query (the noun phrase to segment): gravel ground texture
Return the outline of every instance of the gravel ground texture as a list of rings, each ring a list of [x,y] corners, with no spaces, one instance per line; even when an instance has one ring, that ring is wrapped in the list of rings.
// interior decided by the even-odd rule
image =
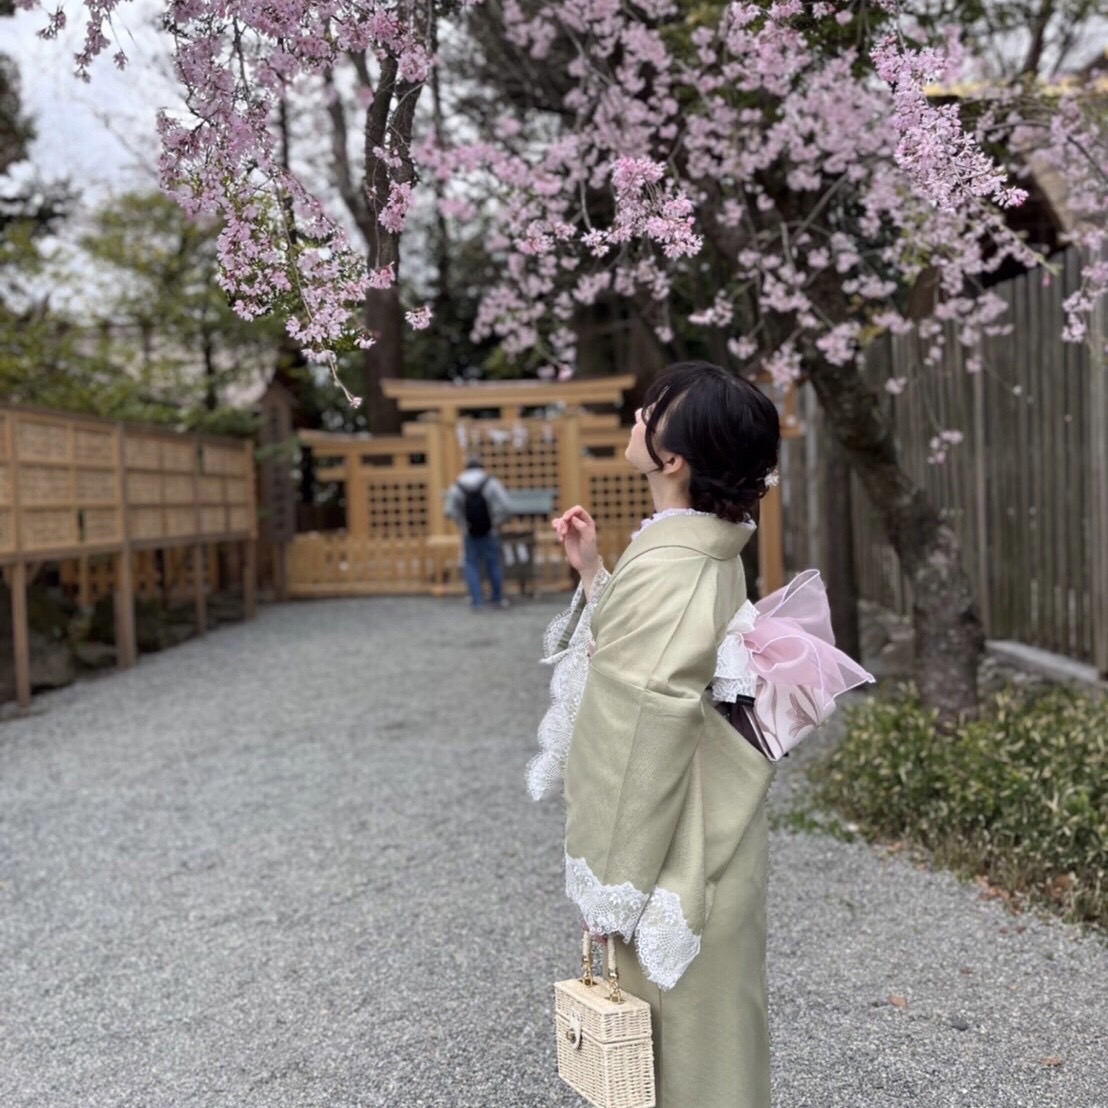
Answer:
[[[540,633],[560,601],[526,601],[507,611],[472,612],[460,601],[387,598],[270,606],[257,619],[143,660],[139,666],[36,699],[32,712],[0,721],[0,1105],[4,1108],[507,1108],[582,1104],[555,1076],[550,982],[574,973],[579,927],[561,889],[560,804],[529,802],[522,777],[546,701],[549,671],[537,663]],[[873,847],[789,829],[803,758],[780,773],[774,801],[769,957],[776,1108],[1105,1108],[1108,1104],[1108,950],[1102,940],[1054,922],[1013,916],[969,886]]]

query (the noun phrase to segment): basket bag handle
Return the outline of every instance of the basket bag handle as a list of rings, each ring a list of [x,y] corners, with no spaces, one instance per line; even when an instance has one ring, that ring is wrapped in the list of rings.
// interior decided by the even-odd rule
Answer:
[[[607,935],[607,957],[609,993],[608,999],[615,1003],[622,1003],[624,999],[620,984],[615,949],[615,938],[611,935]],[[594,986],[592,936],[586,929],[583,934],[582,947],[582,983],[587,986]]]

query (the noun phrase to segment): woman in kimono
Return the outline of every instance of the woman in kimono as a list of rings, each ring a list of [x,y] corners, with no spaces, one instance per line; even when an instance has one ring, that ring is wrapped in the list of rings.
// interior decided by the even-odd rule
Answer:
[[[779,425],[775,406],[756,387],[708,363],[682,363],[669,368],[653,382],[636,417],[624,457],[649,480],[655,508],[609,575],[598,556],[595,525],[583,507],[573,507],[553,524],[581,581],[573,605],[547,629],[545,660],[554,665],[551,706],[540,728],[541,753],[529,766],[529,789],[536,798],[563,784],[566,803],[566,889],[593,935],[616,935],[622,985],[652,1006],[658,1108],[766,1108],[770,1099],[765,975],[767,834],[765,799],[774,766],[715,709],[709,690],[716,672],[718,645],[747,595],[740,553],[755,530],[750,515],[777,464]]]

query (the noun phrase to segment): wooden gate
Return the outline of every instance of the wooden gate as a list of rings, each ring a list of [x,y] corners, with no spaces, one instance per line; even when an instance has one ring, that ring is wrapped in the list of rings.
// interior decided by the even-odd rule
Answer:
[[[344,530],[296,534],[287,551],[289,595],[296,597],[404,593],[461,594],[459,529],[444,513],[445,495],[470,456],[475,457],[513,493],[550,492],[556,513],[582,502],[597,519],[604,563],[613,566],[641,520],[652,513],[652,503],[646,478],[629,467],[623,457],[629,431],[620,422],[621,395],[635,383],[630,375],[556,384],[528,381],[492,382],[457,386],[444,382],[390,381],[384,388],[405,413],[420,413],[398,435],[369,437],[301,431],[299,442],[313,453],[316,484],[341,484],[347,520]],[[507,524],[515,532],[528,532],[534,583],[539,590],[560,591],[570,585],[567,566],[547,520],[521,514]],[[781,582],[779,503],[775,491],[763,502],[761,532],[763,588],[776,588]]]

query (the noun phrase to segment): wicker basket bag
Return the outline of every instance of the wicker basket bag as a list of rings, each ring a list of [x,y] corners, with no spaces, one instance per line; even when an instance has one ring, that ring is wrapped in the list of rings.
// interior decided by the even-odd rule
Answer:
[[[621,992],[613,937],[607,938],[608,984],[593,979],[591,938],[586,934],[583,941],[583,977],[555,983],[555,1015],[559,1075],[595,1108],[653,1108],[656,1102],[650,1007],[646,1002]]]

